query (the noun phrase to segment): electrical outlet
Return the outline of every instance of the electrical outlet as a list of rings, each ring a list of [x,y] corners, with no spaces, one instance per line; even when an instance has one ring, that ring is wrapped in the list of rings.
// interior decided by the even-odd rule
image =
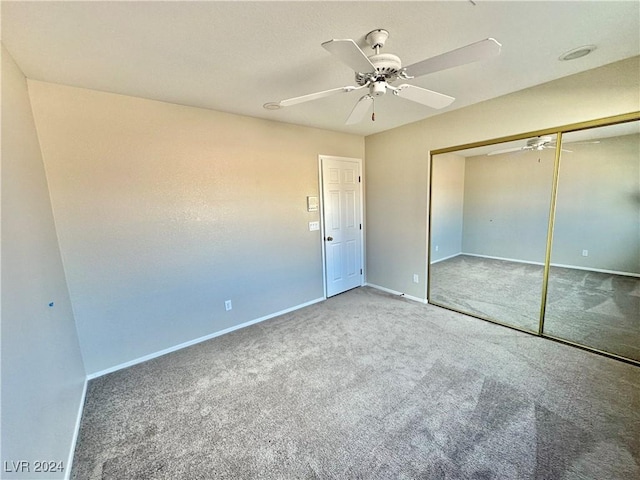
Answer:
[[[582,255],[583,257],[587,257],[588,255],[588,250],[584,249],[583,251],[582,249]]]
[[[232,301],[230,300],[226,300],[225,303],[225,310],[227,311],[232,310]]]
[[[435,247],[435,251],[438,252],[439,251],[439,247],[437,244]]]
[[[415,283],[419,283],[419,276],[418,274],[414,274],[413,277],[413,282]]]

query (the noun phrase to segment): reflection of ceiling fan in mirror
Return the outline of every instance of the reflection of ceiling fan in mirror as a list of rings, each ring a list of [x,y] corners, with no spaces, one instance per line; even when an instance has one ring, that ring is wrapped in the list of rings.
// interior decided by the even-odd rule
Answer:
[[[521,151],[541,151],[547,149],[555,149],[556,145],[555,136],[541,136],[527,139],[524,146],[516,147],[493,151],[488,153],[489,156],[502,154]],[[587,142],[570,142],[576,144],[594,144],[601,143],[598,141],[591,141]],[[573,150],[561,149],[563,152],[572,153]]]
[[[352,39],[335,39],[322,43],[322,47],[341,61],[355,71],[355,86],[346,86],[300,96],[276,102],[264,103],[264,108],[274,110],[342,93],[365,89],[369,92],[359,99],[345,123],[352,124],[360,122],[371,107],[375,98],[383,95],[388,91],[399,97],[436,109],[444,108],[454,101],[453,97],[405,83],[396,86],[392,85],[396,80],[407,80],[462,65],[490,58],[500,53],[501,44],[494,39],[490,38],[418,62],[403,68],[399,57],[390,53],[381,53],[380,49],[384,46],[389,34],[385,29],[376,29],[365,36],[366,41],[375,53],[368,57]]]

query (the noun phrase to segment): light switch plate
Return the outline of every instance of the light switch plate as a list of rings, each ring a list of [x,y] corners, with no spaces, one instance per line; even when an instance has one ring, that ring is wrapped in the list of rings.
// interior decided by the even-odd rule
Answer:
[[[318,197],[316,196],[307,196],[307,211],[311,212],[318,211]]]
[[[319,222],[320,221],[311,221],[313,222],[309,222],[309,231],[316,231],[320,229]]]

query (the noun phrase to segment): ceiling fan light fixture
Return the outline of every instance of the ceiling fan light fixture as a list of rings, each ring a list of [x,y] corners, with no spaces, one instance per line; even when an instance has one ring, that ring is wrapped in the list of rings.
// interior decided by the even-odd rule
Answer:
[[[560,61],[568,61],[577,59],[585,56],[589,54],[594,51],[597,47],[594,45],[586,45],[584,46],[578,47],[568,51],[562,54],[559,58]]]
[[[387,83],[384,78],[380,78],[370,84],[370,94],[376,96],[380,96],[385,94],[386,93]]]

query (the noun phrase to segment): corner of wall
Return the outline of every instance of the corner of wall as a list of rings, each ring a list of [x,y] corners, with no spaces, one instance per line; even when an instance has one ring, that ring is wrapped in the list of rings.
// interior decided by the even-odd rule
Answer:
[[[61,463],[66,471],[57,471],[52,478],[62,478],[69,473],[67,463],[72,457],[86,386],[86,376],[58,242],[40,146],[36,130],[25,75],[2,44],[1,92],[2,122],[1,166],[2,224],[1,267],[3,279],[11,278],[11,282],[3,282],[1,311],[2,373],[2,463],[30,459],[49,459]],[[3,470],[4,478],[24,478],[20,472]]]

